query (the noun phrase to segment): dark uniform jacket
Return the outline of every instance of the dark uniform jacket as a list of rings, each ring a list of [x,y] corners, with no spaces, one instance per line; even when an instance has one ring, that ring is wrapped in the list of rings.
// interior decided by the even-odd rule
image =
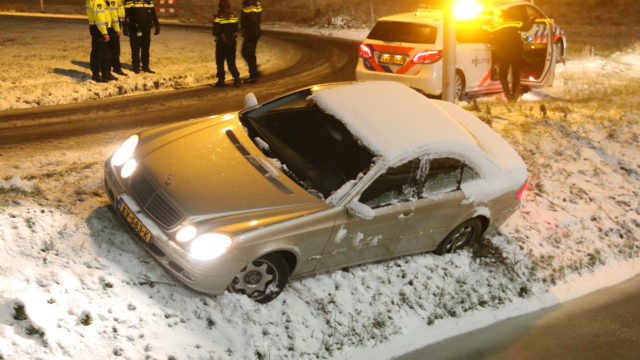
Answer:
[[[215,15],[212,33],[216,38],[216,43],[227,44],[234,44],[236,40],[236,36],[238,29],[238,17],[233,14],[229,14],[225,16],[223,15]]]
[[[159,28],[159,24],[154,5],[152,0],[125,0],[124,4],[125,8],[125,17],[126,21],[132,28],[139,29],[150,29],[153,27]]]
[[[242,11],[240,20],[241,24],[242,32],[244,38],[258,38],[261,34],[261,30],[260,26],[262,11],[262,6],[261,1],[257,0],[244,0],[242,6]]]
[[[493,23],[487,30],[492,34],[492,42],[496,49],[498,55],[504,58],[519,58],[523,52],[523,44],[520,31],[521,32],[525,24],[523,22],[515,20],[504,20]]]

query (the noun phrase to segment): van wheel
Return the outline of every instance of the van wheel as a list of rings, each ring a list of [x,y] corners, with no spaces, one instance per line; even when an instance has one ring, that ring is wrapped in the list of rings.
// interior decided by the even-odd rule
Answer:
[[[460,101],[465,94],[465,89],[466,83],[464,75],[461,70],[456,70],[455,83],[455,99]]]
[[[482,234],[483,228],[481,220],[477,218],[473,218],[466,221],[459,225],[450,232],[438,246],[434,252],[438,255],[443,255],[448,253],[452,253],[478,240]]]
[[[290,270],[285,260],[280,256],[273,254],[268,254],[250,262],[235,276],[228,288],[229,292],[243,294],[260,303],[268,303],[277,297],[283,290],[287,282],[290,275]]]

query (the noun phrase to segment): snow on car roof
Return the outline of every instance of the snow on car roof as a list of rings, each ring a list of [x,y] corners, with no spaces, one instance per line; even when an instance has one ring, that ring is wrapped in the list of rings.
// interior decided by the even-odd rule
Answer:
[[[323,110],[337,118],[366,146],[376,154],[391,160],[414,151],[431,143],[449,143],[454,147],[458,144],[475,145],[475,141],[468,131],[433,102],[409,87],[394,81],[374,81],[356,83],[323,89],[314,93],[311,97]]]
[[[413,155],[429,154],[433,155],[458,157],[474,167],[483,178],[467,184],[462,189],[471,200],[478,201],[489,199],[522,186],[527,176],[526,166],[515,150],[499,135],[480,120],[467,111],[451,103],[429,99],[403,84],[391,81],[370,81],[326,88],[314,92],[311,97],[321,109],[339,119],[361,142],[375,153],[391,163]]]

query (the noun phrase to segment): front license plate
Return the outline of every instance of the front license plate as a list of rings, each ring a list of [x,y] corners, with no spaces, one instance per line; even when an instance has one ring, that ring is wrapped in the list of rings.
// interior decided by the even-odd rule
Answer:
[[[404,64],[406,60],[405,56],[399,55],[385,54],[381,54],[379,60],[380,63],[391,64],[402,65]]]
[[[123,216],[127,222],[142,239],[146,242],[151,242],[151,233],[140,221],[122,199],[118,203],[118,207]]]

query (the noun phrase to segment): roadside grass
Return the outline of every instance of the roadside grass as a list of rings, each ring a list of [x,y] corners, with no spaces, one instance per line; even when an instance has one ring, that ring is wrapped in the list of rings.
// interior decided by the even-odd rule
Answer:
[[[640,204],[638,200],[640,193],[640,170],[637,154],[640,126],[640,112],[637,107],[640,102],[640,80],[623,73],[585,73],[577,71],[563,74],[561,90],[549,99],[521,102],[513,104],[498,101],[473,104],[467,107],[505,137],[516,149],[526,162],[529,170],[529,192],[519,216],[538,218],[539,229],[516,227],[505,230],[510,233],[508,242],[516,244],[532,263],[530,281],[540,280],[544,284],[553,285],[573,274],[581,274],[601,266],[612,259],[630,259],[640,256]],[[484,244],[495,260],[504,262],[504,257],[488,244]],[[593,241],[593,234],[600,237],[601,241]]]

